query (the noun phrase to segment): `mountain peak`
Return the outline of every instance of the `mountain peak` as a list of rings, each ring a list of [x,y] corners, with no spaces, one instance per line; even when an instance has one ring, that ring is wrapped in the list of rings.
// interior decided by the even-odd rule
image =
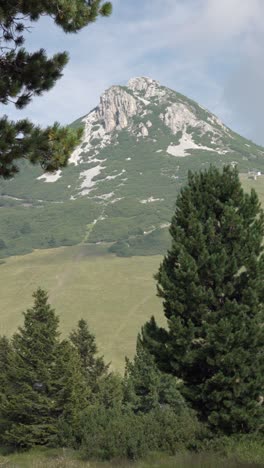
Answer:
[[[127,84],[127,87],[131,90],[135,92],[139,92],[143,91],[148,92],[146,91],[150,88],[156,88],[160,86],[159,82],[151,78],[142,76],[143,77],[135,77],[130,79]]]
[[[158,81],[151,78],[142,76],[131,78],[125,86],[114,85],[109,88],[101,95],[99,105],[81,120],[85,127],[83,143],[73,154],[70,161],[76,165],[87,158],[83,155],[89,153],[89,162],[100,153],[103,148],[110,145],[119,144],[119,131],[126,130],[137,142],[141,139],[147,139],[150,144],[155,143],[159,135],[167,135],[170,140],[165,150],[167,154],[180,157],[191,155],[194,150],[204,150],[213,153],[223,154],[226,150],[224,140],[229,131],[216,117],[193,101],[174,91],[161,85]],[[87,194],[86,190],[81,194]]]

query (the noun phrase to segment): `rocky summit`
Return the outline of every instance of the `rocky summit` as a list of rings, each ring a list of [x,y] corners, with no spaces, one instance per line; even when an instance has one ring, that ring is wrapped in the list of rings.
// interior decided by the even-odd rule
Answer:
[[[177,194],[184,183],[189,169],[198,170],[213,164],[220,166],[227,164],[236,165],[242,174],[254,170],[264,173],[264,149],[230,130],[217,117],[195,102],[150,78],[140,77],[130,79],[126,86],[113,86],[104,92],[97,107],[70,125],[74,127],[84,126],[83,142],[73,153],[66,169],[53,174],[41,173],[40,169],[27,166],[21,168],[20,174],[10,181],[0,181],[0,221],[0,254],[5,255],[28,252],[33,248],[53,247],[81,243],[108,243],[111,251],[122,255],[143,254],[163,252],[168,241],[168,228]]]

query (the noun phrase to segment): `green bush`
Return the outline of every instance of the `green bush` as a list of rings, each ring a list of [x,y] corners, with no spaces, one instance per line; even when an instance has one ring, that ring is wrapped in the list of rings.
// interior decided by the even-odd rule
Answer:
[[[121,257],[127,257],[137,255],[149,255],[164,254],[169,246],[170,238],[168,229],[157,229],[149,234],[143,235],[139,235],[131,237],[126,240],[121,240],[115,243],[109,248],[109,252]]]
[[[131,412],[123,414],[121,409],[117,408],[111,408],[107,409],[102,406],[97,405],[87,409],[83,415],[81,423],[82,431],[81,438],[82,440],[81,447],[84,454],[89,459],[94,458],[102,460],[108,460],[117,457],[127,457],[131,459],[135,459],[141,457],[148,451],[148,447],[144,432],[144,418],[136,416]]]
[[[263,466],[264,454],[263,434],[256,433],[244,435],[240,434],[227,437],[228,436],[209,438],[205,438],[202,444],[199,448],[200,451],[208,452],[217,453],[222,457],[226,457],[228,459],[232,459],[238,462],[248,463],[253,464],[260,464],[257,466]]]
[[[174,411],[167,407],[160,407],[146,414],[141,413],[135,414],[132,411],[119,408],[111,408],[107,409],[100,405],[94,405],[84,412],[81,422],[81,448],[85,457],[92,459],[108,460],[118,457],[125,457],[131,459],[138,459],[152,451],[163,451],[172,454],[195,446],[196,437],[200,429],[196,419],[189,414],[177,415]]]
[[[188,449],[193,449],[196,445],[196,439],[199,435],[201,429],[199,424],[194,416],[186,411],[182,414],[177,414],[169,407],[166,406],[155,409],[145,416],[145,434],[147,434],[149,450],[163,451],[172,455],[178,452]]]

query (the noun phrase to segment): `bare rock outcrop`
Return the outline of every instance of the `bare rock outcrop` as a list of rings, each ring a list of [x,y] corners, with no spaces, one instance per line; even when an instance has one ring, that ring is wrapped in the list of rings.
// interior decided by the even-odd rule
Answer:
[[[188,126],[192,127],[196,127],[201,129],[203,133],[208,132],[206,131],[215,133],[215,129],[210,124],[199,119],[191,108],[182,103],[178,102],[179,103],[174,103],[167,108],[164,114],[160,114],[160,117],[164,124],[171,129],[172,133],[176,134],[179,131],[185,131]]]
[[[129,118],[137,114],[138,108],[137,104],[137,100],[130,94],[120,87],[114,86],[109,89],[102,95],[100,99],[100,103],[97,109],[97,113],[98,119],[103,121],[105,130],[107,133],[111,132],[116,129],[118,130],[126,128],[128,125]]]

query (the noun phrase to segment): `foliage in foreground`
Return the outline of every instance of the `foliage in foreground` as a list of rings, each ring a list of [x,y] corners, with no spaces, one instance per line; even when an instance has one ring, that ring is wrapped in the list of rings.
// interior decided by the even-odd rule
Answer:
[[[44,49],[31,53],[24,48],[25,34],[30,28],[31,23],[37,21],[43,16],[49,16],[65,33],[75,33],[96,20],[99,15],[108,16],[111,12],[111,3],[98,0],[89,1],[83,0],[62,0],[58,1],[35,0],[34,2],[26,0],[3,0],[0,6],[0,51],[1,55],[0,66],[0,103],[5,105],[11,102],[19,109],[24,108],[31,101],[33,96],[38,96],[51,89],[62,74],[63,69],[68,61],[68,54],[64,52],[55,54],[52,58],[48,58]],[[53,171],[66,165],[68,157],[79,142],[82,131],[60,127],[57,123],[45,129],[36,126],[27,120],[21,120],[17,122],[10,121],[4,116],[0,121],[0,177],[11,178],[18,170],[17,160],[25,158],[34,164],[39,163],[48,171]]]
[[[199,414],[200,419],[209,423],[212,430],[228,434],[249,432],[263,429],[264,415],[263,395],[264,377],[263,345],[264,341],[264,256],[263,252],[264,214],[255,191],[245,195],[242,189],[237,171],[225,166],[223,173],[212,167],[207,171],[189,175],[188,184],[182,190],[176,202],[176,211],[171,224],[172,245],[164,259],[156,276],[158,283],[158,295],[163,298],[164,311],[168,324],[168,329],[159,328],[153,318],[143,329],[143,344],[155,357],[160,369],[180,378],[184,381],[183,393],[190,404]]]

